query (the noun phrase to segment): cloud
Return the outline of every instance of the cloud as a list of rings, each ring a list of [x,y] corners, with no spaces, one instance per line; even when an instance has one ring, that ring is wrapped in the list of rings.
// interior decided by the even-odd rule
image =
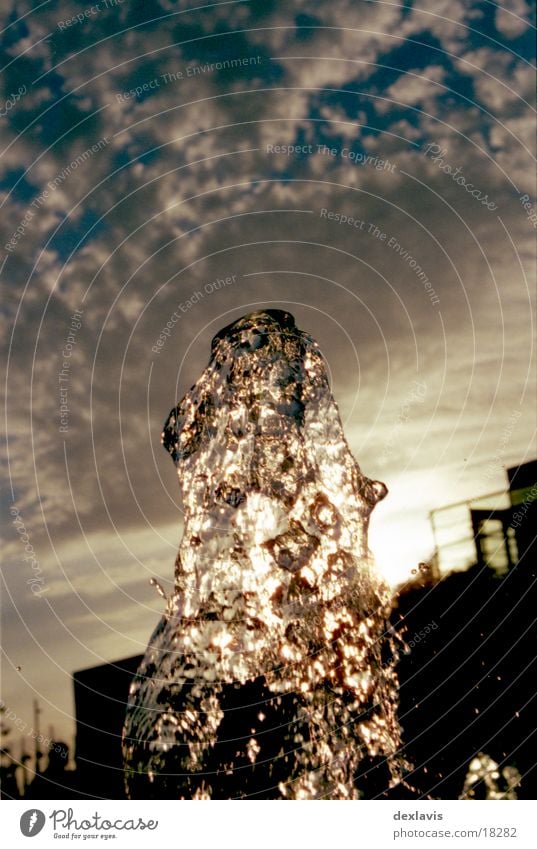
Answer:
[[[496,6],[495,17],[496,26],[500,33],[509,39],[513,39],[525,32],[530,25],[528,18],[530,17],[530,9],[524,0],[514,0],[507,9],[500,5]]]
[[[413,106],[418,106],[423,108],[432,106],[434,99],[439,93],[439,88],[437,84],[442,84],[446,76],[443,68],[439,66],[431,66],[423,70],[423,75],[407,74],[400,76],[396,82],[386,90],[386,101],[377,104],[376,108],[381,114],[385,114],[395,107],[393,101]]]

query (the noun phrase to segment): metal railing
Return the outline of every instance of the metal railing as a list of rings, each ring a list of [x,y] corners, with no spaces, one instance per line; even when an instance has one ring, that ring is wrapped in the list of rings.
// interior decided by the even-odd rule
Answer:
[[[499,516],[511,507],[509,491],[501,490],[474,498],[462,500],[431,511],[429,515],[435,546],[435,560],[439,572],[444,574],[451,571],[465,569],[482,559],[499,572],[505,571],[516,558],[516,546],[513,538],[508,538]],[[482,529],[477,536],[472,521],[472,511],[479,511]]]

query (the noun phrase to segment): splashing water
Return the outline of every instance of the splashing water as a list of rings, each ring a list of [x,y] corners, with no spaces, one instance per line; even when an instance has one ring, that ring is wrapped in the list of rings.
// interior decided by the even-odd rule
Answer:
[[[515,766],[506,766],[500,770],[499,764],[486,753],[480,752],[470,763],[465,780],[462,794],[459,798],[465,800],[475,800],[480,798],[490,800],[517,800],[516,789],[521,781],[521,775]]]
[[[176,462],[185,511],[184,532],[176,563],[175,589],[131,687],[123,741],[127,791],[131,798],[206,798],[353,799],[377,794],[400,781],[405,765],[399,756],[400,730],[397,719],[396,635],[388,630],[389,592],[373,573],[366,537],[370,512],[387,491],[384,484],[364,478],[347,445],[317,342],[297,328],[291,314],[269,309],[243,317],[214,337],[209,367],[167,419],[162,442]]]
[[[156,590],[159,596],[163,598],[163,599],[167,601],[167,596],[162,586],[161,585],[158,581],[158,580],[153,577],[152,577],[149,582],[151,586],[153,586]]]

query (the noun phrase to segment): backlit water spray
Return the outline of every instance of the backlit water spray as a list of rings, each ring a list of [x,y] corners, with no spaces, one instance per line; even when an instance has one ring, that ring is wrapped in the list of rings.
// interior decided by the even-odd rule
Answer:
[[[396,637],[389,628],[390,594],[374,573],[367,543],[368,518],[375,504],[387,494],[384,484],[367,479],[349,451],[318,344],[298,328],[287,312],[269,310],[245,316],[215,336],[208,368],[167,419],[162,440],[177,466],[185,513],[184,532],[176,562],[175,588],[131,688],[123,740],[127,790],[131,798],[178,798],[353,799],[373,797],[399,785],[406,766],[399,755],[400,733],[397,717]]]

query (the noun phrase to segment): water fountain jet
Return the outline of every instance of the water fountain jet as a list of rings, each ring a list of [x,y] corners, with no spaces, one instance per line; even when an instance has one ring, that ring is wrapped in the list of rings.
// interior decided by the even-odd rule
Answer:
[[[387,494],[385,485],[364,476],[348,447],[317,342],[297,328],[290,313],[269,309],[241,317],[213,338],[210,363],[198,381],[170,413],[161,438],[176,464],[185,512],[184,533],[177,558],[175,588],[132,685],[123,738],[127,794],[132,798],[218,799],[233,798],[306,799],[354,799],[378,795],[399,782],[403,772],[397,716],[396,637],[388,626],[390,593],[374,573],[367,543],[368,518],[375,504]]]

